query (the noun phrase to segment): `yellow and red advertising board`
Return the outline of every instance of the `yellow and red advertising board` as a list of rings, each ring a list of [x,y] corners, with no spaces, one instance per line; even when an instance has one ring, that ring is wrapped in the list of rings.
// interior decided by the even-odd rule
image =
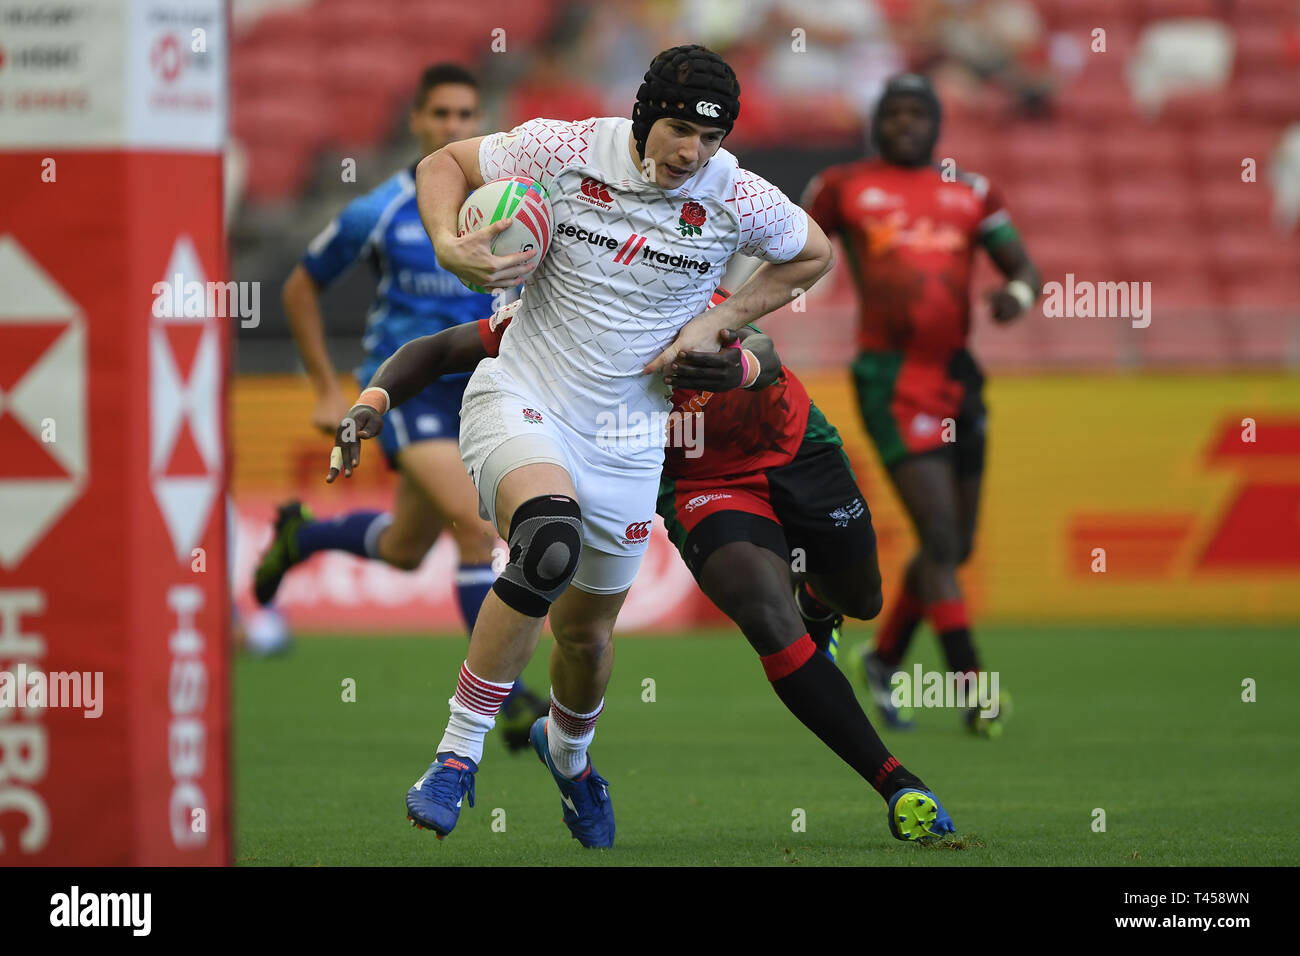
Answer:
[[[1207,622],[1300,621],[1300,388],[1285,373],[1177,374],[1148,373],[991,376],[986,396],[990,410],[988,459],[976,551],[962,575],[974,612],[981,620],[1011,622],[1202,621]],[[304,380],[288,377],[241,378],[235,386],[234,484],[240,516],[236,563],[237,598],[250,608],[247,583],[278,499],[299,494],[324,515],[358,507],[389,507],[394,481],[374,443],[366,444],[362,466],[350,483],[323,484],[331,441],[308,428],[312,396]],[[444,539],[417,572],[399,572],[343,555],[321,555],[285,580],[282,607],[297,629],[367,631],[460,629],[450,580],[456,563],[453,545]],[[800,373],[815,401],[839,429],[876,523],[887,599],[916,543],[909,524],[862,430],[847,369]],[[644,571],[636,582],[620,630],[668,631],[723,621],[700,595],[657,523]]]

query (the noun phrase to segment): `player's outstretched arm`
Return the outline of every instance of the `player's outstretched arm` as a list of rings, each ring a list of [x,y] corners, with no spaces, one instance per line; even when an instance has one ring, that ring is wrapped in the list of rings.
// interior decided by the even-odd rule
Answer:
[[[401,404],[444,375],[471,371],[489,354],[475,322],[450,327],[436,334],[414,339],[402,346],[382,364],[362,393],[358,403],[349,410],[337,427],[327,483],[332,483],[341,473],[348,478],[360,463],[361,440],[375,437],[382,432],[384,413]]]
[[[767,387],[779,377],[781,364],[770,336],[750,328],[743,328],[737,333],[727,328],[719,332],[718,340],[722,348],[716,352],[689,351],[680,353],[669,368],[664,380],[670,387],[715,392],[730,390],[739,387],[755,390]]]
[[[478,322],[468,322],[445,329],[438,333],[413,339],[402,346],[381,365],[372,378],[368,387],[381,388],[388,393],[391,408],[400,405],[443,376],[451,374],[471,372],[488,354],[478,330]]]
[[[807,238],[801,251],[791,259],[778,263],[766,262],[755,271],[745,283],[724,302],[698,316],[683,326],[673,343],[645,367],[645,373],[658,372],[668,367],[681,351],[708,350],[716,341],[716,337],[721,330],[739,328],[788,303],[808,289],[830,270],[833,263],[833,252],[829,241],[815,221],[809,219]]]
[[[517,284],[529,270],[528,263],[536,254],[535,250],[498,257],[491,252],[492,240],[512,223],[512,219],[503,220],[457,238],[457,215],[469,193],[484,183],[478,160],[479,148],[484,136],[447,145],[422,159],[416,170],[416,197],[420,216],[433,245],[439,264],[469,285],[489,289],[508,288]]]

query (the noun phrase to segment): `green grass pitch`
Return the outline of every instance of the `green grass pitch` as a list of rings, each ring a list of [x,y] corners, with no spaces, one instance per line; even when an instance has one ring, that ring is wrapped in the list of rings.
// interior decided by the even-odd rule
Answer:
[[[234,672],[235,861],[241,865],[817,865],[958,866],[1294,865],[1300,862],[1300,695],[1294,691],[1300,648],[1293,628],[1055,627],[987,628],[976,632],[981,654],[1014,700],[1014,715],[1000,740],[979,740],[962,731],[952,710],[920,710],[914,731],[882,733],[896,756],[935,789],[954,819],[960,839],[933,847],[895,842],[887,831],[884,801],[784,709],[740,634],[717,631],[676,638],[619,638],[614,672],[592,753],[599,771],[610,781],[618,828],[614,850],[585,851],[564,828],[555,784],[530,752],[511,756],[493,733],[477,781],[477,802],[445,842],[408,826],[403,801],[406,790],[431,761],[466,644],[457,638],[300,638],[286,657],[265,660],[240,658]],[[942,669],[936,640],[923,630],[909,660]],[[549,639],[544,639],[525,677],[544,691]],[[1242,702],[1243,678],[1255,679],[1257,702]],[[344,679],[356,680],[356,702],[343,702]],[[1094,808],[1105,810],[1105,833],[1093,830]],[[846,634],[846,648],[866,638],[866,630]],[[646,679],[654,680],[654,702],[644,702]],[[806,830],[795,833],[796,810],[804,811]]]

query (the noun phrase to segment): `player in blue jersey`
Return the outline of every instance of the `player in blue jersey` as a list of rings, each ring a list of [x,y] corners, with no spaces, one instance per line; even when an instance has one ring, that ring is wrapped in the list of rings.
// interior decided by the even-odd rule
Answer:
[[[478,496],[458,453],[459,415],[468,374],[443,378],[385,416],[382,446],[390,465],[401,474],[393,512],[353,511],[328,521],[316,521],[300,502],[289,502],[279,508],[273,541],[256,570],[253,589],[260,604],[270,604],[286,571],[320,550],[343,550],[406,570],[416,569],[443,530],[452,534],[459,551],[456,591],[462,615],[470,632],[495,577],[492,566],[496,529],[478,516]],[[417,210],[413,163],[349,205],[314,239],[284,285],[283,299],[289,324],[316,395],[312,424],[332,436],[351,406],[340,386],[326,348],[319,304],[319,293],[360,259],[370,263],[379,280],[363,339],[366,357],[356,376],[363,387],[384,360],[408,341],[493,314],[493,295],[473,293],[454,274],[440,267]],[[480,121],[478,86],[472,74],[455,64],[437,64],[424,71],[408,122],[423,157],[451,143],[477,134]],[[549,706],[518,683],[502,711],[504,736],[511,750],[527,748],[529,726]]]

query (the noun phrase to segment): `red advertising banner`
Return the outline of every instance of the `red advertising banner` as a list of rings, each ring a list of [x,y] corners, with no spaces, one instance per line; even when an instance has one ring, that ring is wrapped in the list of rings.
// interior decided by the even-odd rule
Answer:
[[[219,157],[105,153],[56,153],[58,188],[24,190],[5,200],[0,236],[0,432],[5,452],[0,457],[0,863],[141,864],[223,863],[229,859],[228,618],[224,491],[227,482],[224,415],[228,320],[208,314],[172,316],[155,304],[158,282],[206,283],[226,271],[221,239]],[[0,153],[0,182],[38,181],[42,155]],[[63,691],[80,690],[78,700],[54,699],[60,679]],[[47,697],[32,696],[40,673],[46,677]]]
[[[442,536],[416,571],[404,571],[342,552],[319,553],[287,574],[276,596],[276,606],[294,632],[341,632],[361,635],[409,632],[457,632],[464,628],[455,595],[456,549],[449,535]],[[618,619],[617,632],[672,631],[705,624],[730,625],[702,593],[665,533],[661,520],[656,518],[645,558]],[[234,595],[237,609],[247,616],[257,609],[250,587],[256,563],[271,540],[271,524],[279,499],[270,495],[241,494],[236,497],[236,523],[232,555],[235,577]],[[394,494],[385,488],[345,489],[320,482],[319,489],[295,489],[293,493],[306,502],[318,518],[329,518],[356,509],[391,510]],[[327,454],[330,446],[326,439],[316,441]],[[382,468],[378,453],[368,463]]]
[[[228,475],[224,412],[231,322],[223,240],[221,152],[225,137],[226,13],[224,0],[127,0],[121,3],[13,10],[5,19],[5,63],[0,78],[0,359],[0,864],[123,865],[223,864],[229,862],[229,601],[225,509]]]

